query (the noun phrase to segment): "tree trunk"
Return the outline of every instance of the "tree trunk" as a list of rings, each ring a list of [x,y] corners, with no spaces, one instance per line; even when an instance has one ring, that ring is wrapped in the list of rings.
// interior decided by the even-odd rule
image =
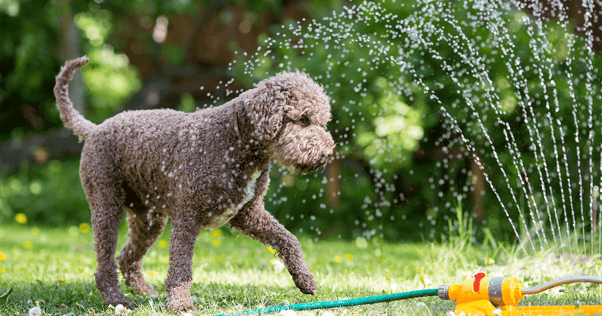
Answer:
[[[339,175],[340,177],[340,171],[341,159],[334,159],[328,166],[327,171],[327,177],[328,181],[327,186],[327,192],[328,196],[327,199],[330,207],[335,208],[339,205],[339,193],[341,189]]]
[[[485,179],[484,172],[479,166],[475,158],[470,158],[470,166],[472,173],[472,182],[474,189],[471,193],[471,200],[473,205],[472,212],[473,218],[479,222],[485,219],[485,212],[483,206],[485,188]]]
[[[59,58],[64,62],[65,61],[81,57],[81,41],[79,32],[74,22],[74,15],[71,6],[71,0],[59,0],[60,8],[60,15],[59,13],[60,26]],[[85,105],[84,101],[85,97],[85,91],[81,71],[76,71],[73,78],[69,86],[71,100],[75,109],[80,113],[85,116]]]

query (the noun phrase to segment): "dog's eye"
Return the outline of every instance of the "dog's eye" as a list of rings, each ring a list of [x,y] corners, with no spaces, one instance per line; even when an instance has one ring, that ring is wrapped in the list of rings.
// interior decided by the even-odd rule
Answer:
[[[302,117],[301,117],[299,121],[305,126],[309,126],[311,122],[310,121],[309,117],[305,116],[304,116]]]

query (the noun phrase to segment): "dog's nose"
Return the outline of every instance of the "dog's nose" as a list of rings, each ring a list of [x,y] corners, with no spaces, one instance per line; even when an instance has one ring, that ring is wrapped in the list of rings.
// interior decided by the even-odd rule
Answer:
[[[333,155],[335,146],[334,142],[333,142],[326,145],[326,149],[322,154],[322,161],[326,161],[327,160]]]

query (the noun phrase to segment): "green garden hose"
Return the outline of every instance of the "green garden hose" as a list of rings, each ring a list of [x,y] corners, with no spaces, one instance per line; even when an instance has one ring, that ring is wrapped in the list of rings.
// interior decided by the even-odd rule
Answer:
[[[424,290],[420,290],[398,293],[359,298],[353,299],[315,302],[294,304],[270,307],[243,311],[238,313],[220,314],[214,316],[232,316],[254,314],[265,314],[278,312],[286,310],[307,310],[329,308],[353,306],[386,302],[414,298],[432,296],[438,296],[438,289],[426,289]]]

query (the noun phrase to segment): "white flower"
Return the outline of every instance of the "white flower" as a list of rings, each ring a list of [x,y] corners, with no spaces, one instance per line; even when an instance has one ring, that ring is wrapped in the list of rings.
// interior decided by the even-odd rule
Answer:
[[[188,312],[187,312],[182,315],[183,316],[193,316],[193,314]]]
[[[282,316],[297,316],[297,314],[292,310],[283,310],[285,311],[282,311],[277,315]]]
[[[28,315],[31,316],[40,316],[42,315],[42,311],[40,307],[36,306],[32,308],[29,311]]]
[[[115,305],[115,314],[118,315],[127,314],[127,309],[124,305],[120,304],[119,303],[116,307]]]

